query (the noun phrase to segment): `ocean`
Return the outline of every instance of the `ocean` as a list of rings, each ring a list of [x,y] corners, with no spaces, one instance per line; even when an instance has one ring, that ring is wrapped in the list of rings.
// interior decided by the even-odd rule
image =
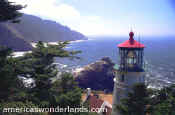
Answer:
[[[147,83],[152,85],[154,87],[160,87],[169,85],[175,83],[175,37],[145,37],[138,40],[142,43],[145,44],[146,47],[144,51],[144,59],[147,64],[146,65],[147,71],[146,69],[147,75]],[[91,63],[93,63],[103,57],[110,57],[111,59],[114,63],[118,63],[119,62],[119,58],[117,45],[123,42],[129,38],[125,37],[99,37],[97,38],[93,38],[88,40],[71,42],[66,49],[71,51],[73,50],[77,51],[82,51],[82,53],[76,55],[81,58],[79,59],[73,59],[73,60],[66,58],[56,58],[56,63],[60,63],[64,65],[68,68],[74,69],[76,68],[80,68]]]

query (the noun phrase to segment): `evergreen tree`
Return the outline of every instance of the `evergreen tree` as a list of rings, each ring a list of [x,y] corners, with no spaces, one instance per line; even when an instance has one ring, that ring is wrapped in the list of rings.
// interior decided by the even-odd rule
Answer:
[[[13,87],[17,79],[17,76],[15,72],[15,65],[16,61],[13,58],[9,57],[12,52],[12,50],[8,48],[1,46],[0,47],[0,85],[1,83],[0,92],[0,101],[1,101],[8,98],[8,96],[15,92],[13,92],[14,87]],[[0,0],[0,22],[5,22],[10,21],[14,23],[19,21],[18,19],[22,14],[18,11],[21,10],[23,7],[20,5],[15,5],[11,3],[6,0]]]
[[[19,107],[19,108],[24,107],[29,107],[27,108],[34,107],[55,107],[59,105],[62,107],[70,106],[71,107],[80,107],[81,99],[81,89],[78,88],[71,74],[67,73],[63,74],[62,75],[59,80],[53,83],[51,79],[57,77],[58,72],[55,65],[53,64],[54,60],[54,57],[62,57],[79,58],[73,55],[80,52],[69,52],[64,49],[69,42],[59,42],[59,45],[53,46],[49,44],[47,48],[42,42],[39,42],[36,48],[33,49],[32,53],[28,54],[23,57],[17,58],[12,58],[10,55],[12,50],[4,47],[0,48],[0,85],[1,83],[0,92],[0,114],[11,115],[40,115],[37,113],[3,113],[3,108],[7,108],[12,107],[12,108]],[[20,22],[19,17],[23,14],[19,12],[24,6],[18,5],[13,4],[15,3],[8,2],[8,0],[0,0],[0,22],[9,22],[16,23]],[[24,83],[18,77],[33,78],[34,80],[34,87],[24,87]],[[88,113],[69,113],[70,115],[77,114],[81,115],[85,115],[90,114]],[[55,113],[63,115],[68,113]],[[46,115],[45,112],[41,115]]]
[[[67,51],[64,49],[68,43],[69,42],[61,42],[60,41],[58,45],[52,45],[44,44],[44,43],[40,41],[32,51],[33,52],[25,55],[25,56],[18,59],[19,65],[18,63],[17,71],[19,75],[28,78],[33,78],[35,82],[35,87],[32,87],[28,89],[30,95],[26,97],[26,100],[29,100],[33,102],[41,107],[48,107],[53,106],[57,103],[53,96],[56,95],[61,94],[65,95],[63,97],[71,94],[71,91],[73,91],[72,94],[76,94],[77,91],[77,95],[81,92],[79,88],[75,85],[75,81],[71,78],[69,74],[64,74],[64,77],[60,80],[64,80],[61,82],[57,82],[53,83],[51,79],[57,79],[58,71],[55,64],[53,64],[54,60],[54,57],[62,57],[79,58],[74,55],[80,52],[78,51]],[[59,86],[65,87],[61,89],[60,89],[59,93],[52,93],[56,91],[52,89],[62,88],[60,87],[55,87],[58,85],[52,85],[56,83],[60,84]],[[80,103],[80,96],[75,96],[76,98],[71,100],[75,100],[78,98],[77,103],[73,102],[75,104]],[[62,101],[66,102],[66,99]],[[61,90],[64,89],[63,91]]]
[[[13,94],[13,90],[15,83],[17,79],[16,74],[14,68],[14,63],[15,63],[14,59],[9,57],[8,59],[9,54],[10,56],[11,50],[7,48],[1,47],[0,54],[0,85],[1,83],[0,92],[0,101],[4,100],[8,100],[6,99],[10,96],[9,95]]]
[[[131,92],[128,94],[128,98],[123,99],[121,105],[118,105],[117,108],[122,114],[127,115],[145,115],[149,113],[151,115],[175,115],[175,85],[169,86],[170,87],[165,87],[159,90],[157,90],[147,89],[145,85],[141,84],[136,84],[133,88],[133,92]]]
[[[151,104],[152,106],[150,107],[152,111],[152,114],[155,115],[153,114],[158,115],[175,115],[175,85],[173,85],[171,86],[162,88],[162,89],[155,92],[154,97],[153,99],[152,97]]]
[[[145,85],[143,84],[136,84],[132,89],[132,90],[133,91],[128,93],[128,97],[122,100],[121,103],[122,101],[121,105],[118,105],[117,108],[123,115],[146,115],[146,114],[148,111],[148,107],[147,107],[149,104],[149,94],[147,89]]]
[[[78,86],[73,77],[70,73],[64,73],[61,75],[61,79],[57,80],[54,84],[50,91],[52,93],[51,96],[52,103],[51,101],[51,106],[57,108],[55,107],[63,108],[67,108],[69,106],[71,108],[81,108],[81,96],[82,92],[80,88]],[[62,112],[58,114],[59,113],[55,113],[52,115],[80,115],[80,114],[77,110],[77,112],[72,111],[72,112],[71,112],[66,111]]]
[[[25,8],[21,5],[17,5],[11,2],[8,2],[8,0],[0,0],[0,22],[4,22],[9,21],[15,23],[16,23],[20,21],[19,18],[19,17],[23,16],[21,15],[23,14],[18,11],[22,9],[23,8]]]
[[[61,76],[57,76],[58,71],[57,70],[55,65],[53,64],[55,56],[62,57],[79,58],[75,56],[74,55],[81,52],[78,51],[74,52],[75,51],[69,52],[65,50],[64,49],[68,43],[69,42],[60,42],[59,45],[47,45],[47,48],[42,42],[38,42],[37,47],[33,49],[32,53],[25,56],[21,58],[19,58],[20,62],[18,71],[21,76],[29,77],[34,79],[35,81],[35,87],[30,89],[28,94],[30,94],[29,98],[25,99],[33,102],[40,107],[53,107],[55,108],[59,106],[61,108],[67,108],[68,106],[71,108],[80,108],[81,106],[81,95],[82,91],[81,90],[78,86],[73,77],[70,73],[62,73],[62,75]],[[70,112],[70,114],[67,110],[67,112],[54,113],[50,113],[50,114],[61,115],[83,115],[94,114],[85,112],[84,113],[74,112]],[[51,78],[55,78],[58,77],[60,78],[54,82],[52,82]]]

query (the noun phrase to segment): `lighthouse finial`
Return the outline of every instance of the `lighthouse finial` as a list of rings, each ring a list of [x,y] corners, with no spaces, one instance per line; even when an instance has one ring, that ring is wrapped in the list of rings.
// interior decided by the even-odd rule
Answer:
[[[130,38],[129,39],[130,43],[133,44],[134,40],[133,36],[134,38],[134,32],[131,30],[129,34]]]

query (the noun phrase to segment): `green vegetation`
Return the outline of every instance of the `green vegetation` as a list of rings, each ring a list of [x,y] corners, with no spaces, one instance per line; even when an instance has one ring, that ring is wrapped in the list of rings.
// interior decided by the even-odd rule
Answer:
[[[81,102],[82,104],[81,98],[82,90],[78,86],[73,77],[70,73],[63,73],[58,77],[58,71],[56,67],[53,63],[54,61],[54,57],[63,57],[78,58],[74,56],[77,52],[75,51],[71,52],[64,50],[64,49],[68,42],[60,42],[59,45],[52,45],[44,46],[43,42],[38,42],[37,47],[33,49],[32,53],[29,53],[24,56],[16,58],[13,58],[9,55],[11,54],[11,50],[7,48],[1,48],[0,59],[1,64],[0,73],[0,84],[1,82],[0,97],[1,95],[0,101],[1,113],[7,115],[35,115],[38,113],[3,113],[3,108],[23,108],[27,107],[32,108],[38,107],[39,108],[55,108],[59,106],[61,108],[67,108],[68,106],[71,108],[82,108]],[[32,78],[34,81],[33,85],[26,87],[21,78],[21,77]],[[60,113],[50,113],[50,115],[77,115],[75,114],[87,115],[91,113],[74,113],[62,112]],[[55,81],[53,81],[52,78],[58,79]],[[47,113],[39,113],[43,115]]]
[[[15,59],[14,59],[10,57],[8,59],[8,56],[12,53],[11,49],[7,48],[1,46],[0,49],[0,85],[1,83],[0,92],[1,90],[0,96],[1,100],[3,98],[7,99],[8,96],[12,94],[15,88],[17,77],[17,75],[14,68],[16,62]],[[22,14],[18,11],[21,10],[23,7],[20,5],[15,5],[11,3],[6,0],[1,0],[0,3],[0,22],[5,22],[9,21],[16,22],[20,21],[18,19],[21,15]]]
[[[122,100],[122,101],[121,105],[118,105],[117,108],[123,115],[145,115],[149,113],[151,115],[175,115],[175,85],[169,86],[171,87],[166,87],[160,90],[156,90],[148,89],[147,88],[144,84],[136,84],[133,88],[133,92],[129,92],[128,97]]]
[[[123,105],[122,105],[118,107],[121,111],[122,114],[129,115],[144,115],[146,113],[146,109],[145,109],[147,104],[148,104],[149,99],[148,98],[149,96],[145,85],[141,84],[136,84],[133,88],[133,92],[131,92],[128,94],[128,98],[127,99],[123,99],[122,102]]]
[[[0,75],[1,75],[0,79],[1,85],[0,94],[1,98],[0,101],[1,113],[3,113],[3,108],[15,108],[13,107],[21,108],[30,107],[47,108],[51,108],[49,107],[55,108],[59,106],[61,108],[67,108],[68,106],[71,108],[81,108],[81,98],[82,90],[78,86],[73,77],[70,73],[63,73],[59,76],[57,76],[58,71],[56,67],[53,63],[54,61],[54,57],[64,57],[77,58],[75,54],[80,52],[69,52],[64,49],[68,42],[59,43],[59,45],[52,45],[44,46],[43,42],[38,42],[37,47],[33,49],[32,53],[29,53],[24,56],[17,58],[13,58],[10,56],[11,50],[6,48],[1,48],[0,63],[1,61]],[[29,87],[25,87],[25,85],[19,77],[32,78],[35,82]],[[74,115],[79,114],[83,115],[85,114],[87,115],[91,113],[74,113],[63,112],[59,113],[53,113],[49,115]],[[3,114],[10,115],[35,115],[38,113],[5,113]],[[58,77],[56,81],[52,81],[51,77],[56,79]],[[47,113],[39,113],[42,115]]]
[[[17,23],[21,20],[17,19],[22,16],[22,15],[23,14],[18,11],[20,10],[25,7],[22,7],[24,6],[18,5],[13,4],[15,3],[9,2],[6,0],[0,0],[0,22],[3,22],[10,21],[14,23]]]
[[[66,115],[94,115],[97,113],[86,113],[88,112],[81,113],[75,112],[67,113],[69,112],[49,113],[33,113],[35,112],[27,113],[17,113],[13,112],[9,113],[4,113],[4,108],[51,108],[49,107],[55,108],[59,106],[63,108],[68,106],[74,108],[81,108],[81,98],[82,90],[78,86],[73,77],[70,73],[63,73],[58,77],[58,70],[54,64],[54,57],[61,57],[78,58],[74,55],[80,52],[76,51],[72,51],[72,52],[64,50],[68,42],[59,42],[58,45],[47,45],[47,47],[40,41],[38,43],[36,48],[33,48],[32,53],[29,53],[24,56],[18,58],[14,58],[11,56],[12,50],[8,48],[4,47],[0,47],[0,103],[0,114],[3,115]],[[133,92],[129,92],[128,98],[122,100],[122,105],[116,107],[125,115],[144,115],[149,112],[152,115],[175,115],[175,85],[158,90],[155,91],[147,89],[145,85],[141,84],[138,84],[133,87]],[[18,18],[21,16],[21,13],[18,11],[24,7],[20,5],[15,5],[11,3],[6,0],[0,0],[0,22],[10,21],[14,23],[20,22]],[[30,78],[34,79],[33,85],[26,87],[21,77]],[[55,77],[56,81],[51,80]],[[87,107],[89,105],[84,105]]]
[[[152,104],[151,109],[153,114],[158,115],[175,115],[175,85],[173,85],[169,87],[166,87],[162,89],[161,90],[156,92],[154,97],[152,99],[151,106]]]
[[[37,113],[31,112],[29,113],[25,112],[19,113],[21,112],[6,112],[10,110],[4,109],[6,108],[54,108],[59,107],[63,108],[68,106],[74,108],[81,107],[81,96],[82,92],[75,81],[73,77],[70,73],[63,73],[58,77],[58,70],[54,64],[54,57],[60,57],[79,58],[74,55],[80,52],[78,51],[69,51],[63,50],[69,42],[59,42],[58,45],[49,45],[45,46],[41,41],[38,43],[36,48],[33,48],[32,53],[29,53],[22,57],[14,58],[11,56],[12,50],[8,48],[4,47],[0,47],[0,85],[1,83],[0,92],[0,114],[3,115],[62,115],[87,115],[91,114],[86,112],[84,113],[73,112],[71,113],[66,112],[54,113]],[[11,3],[6,0],[0,0],[0,21],[3,22],[9,21],[15,23],[19,22],[18,18],[22,15],[19,10],[23,8],[21,5],[15,5]],[[24,82],[23,82],[22,78],[30,78],[34,80],[33,85],[26,87]],[[56,78],[56,81],[53,81],[52,78]]]

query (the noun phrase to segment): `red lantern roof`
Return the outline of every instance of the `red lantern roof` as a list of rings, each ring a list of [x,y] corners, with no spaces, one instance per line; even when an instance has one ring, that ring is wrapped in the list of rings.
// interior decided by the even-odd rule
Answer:
[[[135,40],[134,40],[133,36],[134,38],[134,34],[135,33],[131,32],[129,34],[130,37],[129,40],[126,41],[118,45],[119,48],[144,48],[145,46],[137,41]]]

